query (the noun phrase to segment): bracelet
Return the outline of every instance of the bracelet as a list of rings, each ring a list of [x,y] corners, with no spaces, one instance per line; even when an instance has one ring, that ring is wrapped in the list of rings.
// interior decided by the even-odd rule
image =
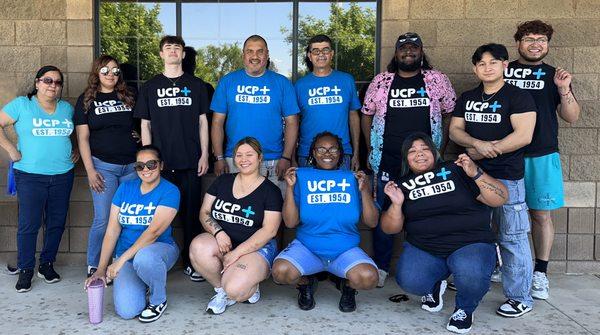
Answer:
[[[484,174],[484,171],[479,167],[477,167],[477,173],[476,175],[472,177],[472,180],[476,181],[478,179]]]
[[[281,159],[287,160],[287,161],[291,162],[291,159],[287,157],[283,156],[281,156]]]
[[[215,156],[216,161],[224,160],[224,156],[222,155],[219,155]]]
[[[565,94],[563,94],[559,92],[559,95],[562,96],[568,96],[571,92],[571,90],[570,90]]]
[[[222,228],[218,230],[212,235],[215,237],[215,239],[218,234],[219,233],[224,231]]]

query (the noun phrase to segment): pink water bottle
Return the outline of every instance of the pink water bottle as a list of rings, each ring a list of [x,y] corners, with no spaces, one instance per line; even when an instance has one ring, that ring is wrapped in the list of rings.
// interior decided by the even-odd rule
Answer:
[[[90,323],[94,324],[98,324],[102,322],[103,318],[103,307],[104,287],[104,283],[101,279],[96,279],[87,287],[88,301],[89,319]]]

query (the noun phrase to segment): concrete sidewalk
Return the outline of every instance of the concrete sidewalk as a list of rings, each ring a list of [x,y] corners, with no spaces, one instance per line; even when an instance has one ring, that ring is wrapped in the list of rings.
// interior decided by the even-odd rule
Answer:
[[[296,290],[291,287],[275,285],[270,279],[261,285],[262,298],[256,305],[238,304],[230,307],[224,314],[217,316],[205,314],[204,309],[214,291],[208,283],[193,283],[179,270],[170,272],[168,286],[169,306],[162,318],[152,324],[143,324],[136,320],[123,320],[116,316],[112,302],[112,289],[108,288],[105,298],[105,311],[104,322],[96,326],[89,324],[87,313],[87,297],[83,289],[85,268],[57,267],[57,271],[62,275],[63,281],[55,284],[47,284],[35,276],[31,292],[18,294],[13,287],[18,277],[0,273],[0,299],[5,304],[1,325],[3,334],[212,334],[216,335],[287,334],[450,334],[445,329],[446,323],[453,310],[454,292],[448,291],[445,295],[444,309],[438,313],[430,313],[421,309],[419,297],[411,296],[408,302],[394,303],[389,301],[388,297],[401,291],[392,279],[388,279],[385,288],[359,293],[357,297],[357,311],[353,313],[342,313],[338,311],[339,292],[327,281],[320,282],[316,296],[317,306],[311,311],[301,311],[296,304]],[[592,275],[562,275],[554,274],[550,276],[551,298],[546,301],[537,301],[532,312],[518,319],[507,319],[496,315],[495,310],[503,300],[501,285],[493,282],[493,287],[475,313],[473,334],[600,334],[600,277]]]

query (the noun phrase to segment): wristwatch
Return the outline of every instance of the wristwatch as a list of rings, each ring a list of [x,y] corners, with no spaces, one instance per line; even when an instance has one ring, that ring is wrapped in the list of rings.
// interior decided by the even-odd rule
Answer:
[[[484,174],[484,171],[479,167],[477,167],[477,171],[476,175],[471,178],[475,181],[479,178]]]

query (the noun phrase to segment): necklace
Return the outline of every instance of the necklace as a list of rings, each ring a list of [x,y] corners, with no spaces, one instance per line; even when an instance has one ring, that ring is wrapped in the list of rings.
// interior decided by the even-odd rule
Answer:
[[[487,102],[491,100],[504,86],[504,85],[502,86],[488,98],[486,99],[484,98],[485,90],[482,88],[481,98],[482,102]]]
[[[173,87],[175,87],[177,83],[182,77],[184,75],[180,75],[180,76],[175,78],[175,80],[173,80],[170,78],[166,76],[164,77],[166,78],[171,82]]]

